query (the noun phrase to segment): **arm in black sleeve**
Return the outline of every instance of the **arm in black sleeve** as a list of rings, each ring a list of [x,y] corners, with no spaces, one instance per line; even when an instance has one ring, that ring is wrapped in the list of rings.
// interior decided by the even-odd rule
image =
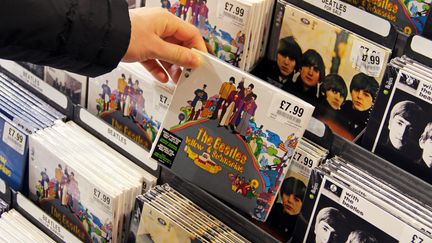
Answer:
[[[96,76],[110,71],[116,67],[128,48],[131,28],[126,0],[0,0],[0,58],[21,61],[50,66],[89,76]]]

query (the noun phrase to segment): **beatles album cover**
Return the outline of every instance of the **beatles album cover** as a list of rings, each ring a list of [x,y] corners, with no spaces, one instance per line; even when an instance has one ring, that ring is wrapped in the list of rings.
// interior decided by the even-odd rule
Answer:
[[[28,133],[27,133],[16,126],[9,122],[7,118],[0,114],[0,134],[1,138],[0,143],[0,178],[9,185],[12,189],[17,190],[21,190],[23,185],[24,179],[24,171],[27,166],[28,156]]]
[[[379,202],[373,202],[366,199],[367,195],[363,196],[353,191],[346,186],[325,175],[320,183],[315,186],[309,188],[320,188],[316,191],[308,190],[307,194],[315,200],[308,201],[313,203],[313,205],[308,205],[307,209],[310,210],[311,216],[309,221],[301,224],[307,224],[306,231],[302,231],[300,227],[296,227],[294,242],[384,242],[388,243],[393,242],[430,242],[430,238],[414,228],[409,224],[399,219],[397,215],[391,214],[379,206]]]
[[[212,57],[201,53],[202,65],[196,69],[184,71],[179,82],[157,141],[152,152],[152,158],[169,167],[178,175],[198,185],[234,206],[260,220],[265,220],[273,203],[285,174],[290,159],[293,154],[298,141],[302,136],[313,111],[313,107],[305,102],[274,87],[254,77]]]
[[[381,109],[373,113],[374,119],[380,121],[379,126],[368,127],[368,137],[373,134],[373,144],[371,149],[374,153],[405,170],[432,184],[432,104],[432,81],[420,75],[413,75],[412,73],[401,70],[393,76],[389,78],[385,83],[390,89],[383,88],[383,92],[380,92],[379,100]]]
[[[110,201],[112,208],[110,209],[101,204],[99,200],[95,199],[94,190],[101,191],[92,181],[79,173],[73,167],[51,152],[41,141],[37,141],[34,137],[30,137],[29,146],[29,184],[30,198],[35,201],[38,206],[83,242],[112,242],[115,226],[115,212],[118,200],[111,200],[111,196],[107,197]],[[109,194],[103,192],[104,196]]]
[[[247,52],[250,41],[250,22],[249,13],[252,8],[243,1],[236,0],[229,2],[213,0],[145,0],[145,7],[161,7],[166,9],[177,16],[196,26],[200,31],[207,45],[208,52],[215,56],[237,67],[244,68],[246,55],[242,54]]]
[[[422,34],[430,12],[431,2],[430,0],[403,0],[405,1],[392,0],[341,0],[343,1],[389,21],[395,25],[400,30],[409,35],[416,34]]]
[[[347,30],[330,23],[292,5],[279,1],[277,6],[272,38],[277,38],[277,46],[268,49],[270,61],[264,61],[253,73],[278,87],[303,99],[316,107],[314,116],[329,126],[333,132],[349,140],[354,140],[365,128],[378,91],[391,50],[382,46],[373,43]]]
[[[177,223],[178,220],[174,220],[169,217],[161,210],[150,205],[148,201],[143,203],[138,230],[137,230],[135,242],[138,243],[152,243],[175,242],[183,243],[202,242],[196,238],[196,236],[189,231],[188,231]],[[171,217],[175,217],[172,214]]]
[[[45,67],[45,77],[44,81],[65,95],[70,98],[73,104],[78,104],[84,107],[86,103],[87,81],[87,77],[62,70],[57,69],[50,67]]]
[[[290,165],[280,188],[278,198],[274,205],[266,222],[270,229],[268,232],[284,242],[288,242],[292,236],[296,222],[303,204],[303,199],[305,195],[311,172],[321,161],[322,154],[319,155],[308,147],[304,139],[302,139],[297,147],[295,152],[291,159]],[[268,228],[262,227],[266,230]]]
[[[44,80],[44,72],[45,66],[38,65],[26,62],[15,62],[17,63],[35,75],[41,79]]]
[[[91,113],[97,116],[109,124],[115,129],[135,142],[149,152],[156,137],[158,131],[163,120],[172,96],[172,88],[168,85],[163,85],[144,70],[141,72],[134,71],[128,66],[129,64],[121,63],[118,67],[111,72],[95,78],[90,78],[89,85],[87,108]]]

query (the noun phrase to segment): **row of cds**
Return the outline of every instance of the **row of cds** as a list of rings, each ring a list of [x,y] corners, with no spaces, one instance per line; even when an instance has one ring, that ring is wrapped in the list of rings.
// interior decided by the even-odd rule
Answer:
[[[2,73],[0,73],[0,129],[2,138],[0,142],[0,163],[1,167],[0,174],[0,178],[2,179],[15,190],[19,190],[23,187],[24,179],[24,172],[27,165],[28,155],[28,142],[29,136],[36,131],[53,125],[55,121],[65,118],[63,115],[45,102]]]
[[[9,209],[9,205],[3,200],[0,198],[0,216]]]
[[[315,110],[313,116],[329,126],[333,132],[351,141],[358,139],[365,127],[374,104],[376,93],[382,80],[387,63],[392,53],[393,46],[381,42],[391,37],[371,38],[370,34],[375,30],[371,28],[370,33],[361,33],[354,28],[350,29],[347,25],[340,21],[331,21],[324,15],[318,16],[312,7],[295,5],[286,1],[278,0],[275,10],[276,19],[273,26],[267,56],[253,71],[255,75],[277,87],[297,96],[315,106]],[[352,23],[361,26],[369,22],[375,22],[379,26],[387,23],[374,16],[364,12],[364,18],[351,19]]]
[[[166,113],[167,108],[171,102],[171,98],[174,91],[175,86],[172,81],[164,84],[158,81],[148,72],[144,71],[141,64],[135,63],[120,63],[118,67],[111,72],[94,78],[89,79],[87,106],[88,111],[112,126],[116,130],[142,147],[145,151],[150,151],[151,147]]]
[[[292,242],[432,242],[431,233],[431,207],[406,195],[395,185],[389,184],[374,176],[371,172],[363,170],[348,161],[336,157],[329,160],[322,166],[314,170],[304,200],[301,215],[306,221],[298,220]]]
[[[363,146],[383,158],[393,163],[397,166],[429,183],[432,183],[432,90],[432,77],[430,73],[431,69],[407,57],[403,56],[391,60],[387,70],[377,98],[377,103],[373,111],[362,142]]]
[[[327,157],[329,152],[328,150],[305,138],[303,138],[299,143],[289,165],[288,170],[279,192],[279,196],[277,201],[271,210],[270,214],[266,222],[267,226],[263,229],[268,229],[269,233],[272,233],[274,237],[286,243],[291,237],[303,203],[303,199],[306,195],[306,189],[309,183],[310,176],[314,168],[318,167]]]
[[[29,184],[30,198],[36,202],[44,211],[60,222],[70,231],[81,240],[88,242],[121,242],[126,238],[129,226],[130,214],[134,205],[135,197],[152,186],[156,184],[156,178],[105,144],[88,133],[73,122],[59,122],[51,127],[38,131],[30,136],[29,148],[30,152],[29,159]]]
[[[54,243],[54,241],[14,209],[9,210],[11,211],[3,212],[0,217],[0,241],[5,242],[33,242],[50,243]]]
[[[131,232],[128,242],[135,242],[139,243],[144,242],[228,242],[232,243],[237,242],[250,242],[239,234],[172,188],[167,184],[156,186],[144,194],[137,197],[136,202],[133,219],[131,225]]]
[[[395,186],[381,180],[337,156],[324,163],[329,150],[301,137],[313,113],[311,104],[316,107],[313,115],[338,134],[352,141],[364,135],[363,144],[372,151],[421,178],[430,182],[432,141],[430,128],[431,88],[429,69],[406,57],[389,60],[392,53],[391,36],[366,35],[307,6],[318,4],[311,0],[306,3],[275,1],[181,1],[171,5],[169,1],[146,1],[146,6],[160,6],[197,26],[206,41],[210,53],[229,63],[249,72],[261,56],[267,58],[252,72],[264,79],[266,83],[215,58],[202,54],[202,66],[196,69],[184,71],[174,93],[174,83],[161,84],[135,64],[123,64],[108,74],[88,80],[55,69],[23,63],[15,64],[35,74],[30,80],[42,79],[76,103],[84,104],[87,109],[147,151],[151,150],[152,158],[169,168],[177,175],[203,188],[249,218],[253,218],[279,240],[297,242],[349,242],[362,241],[377,242],[430,242],[431,223],[429,206],[406,195]],[[162,242],[173,241],[226,242],[248,242],[243,237],[198,207],[167,185],[157,186],[142,195],[156,184],[155,178],[72,122],[63,123],[64,116],[1,74],[0,87],[2,134],[2,177],[18,191],[23,185],[24,170],[28,164],[30,198],[43,210],[81,240],[88,242]],[[329,4],[325,1],[317,1],[335,11],[341,11],[343,4],[337,0]],[[380,23],[374,16],[365,15],[374,23]],[[276,16],[271,24],[271,13],[274,8]],[[265,51],[267,38],[270,42],[269,50]],[[9,162],[21,157],[22,163]],[[370,26],[372,33],[381,31]],[[10,168],[11,163],[20,167]]]
[[[170,1],[146,0],[144,5],[147,7],[161,7],[190,23],[196,26],[200,31],[206,43],[209,52],[220,59],[237,67],[243,70],[249,71],[265,53],[271,20],[274,1],[268,0],[257,0],[253,1],[239,0],[224,2],[214,0],[202,1]]]

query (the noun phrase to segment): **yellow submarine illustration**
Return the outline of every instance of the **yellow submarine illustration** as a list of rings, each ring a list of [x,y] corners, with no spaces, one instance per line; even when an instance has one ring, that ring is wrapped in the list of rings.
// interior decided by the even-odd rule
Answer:
[[[191,150],[189,146],[186,145],[184,149],[188,156],[197,166],[206,171],[210,173],[215,174],[222,170],[222,167],[214,162],[215,161],[212,161],[209,154],[204,152],[201,156]]]

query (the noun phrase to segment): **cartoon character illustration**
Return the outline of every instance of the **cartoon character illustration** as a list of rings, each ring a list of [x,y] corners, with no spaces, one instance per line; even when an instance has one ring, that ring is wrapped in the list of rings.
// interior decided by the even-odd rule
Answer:
[[[200,155],[192,151],[190,147],[186,145],[184,149],[188,156],[197,166],[206,171],[210,173],[215,174],[222,170],[222,167],[214,162],[213,160],[212,162],[210,155],[206,153],[204,153]]]
[[[232,191],[240,194],[244,197],[248,197],[246,198],[251,199],[257,196],[256,194],[256,190],[259,186],[259,183],[257,179],[247,180],[242,176],[239,174],[234,175],[234,174],[230,172],[228,173],[227,174],[229,179],[231,183],[231,187]]]
[[[59,164],[53,171],[53,175],[49,175],[47,170],[45,167],[41,172],[41,180],[38,180],[39,184],[35,185],[39,201],[43,201],[45,200],[50,201],[55,200],[60,202],[61,207],[65,207],[72,213],[73,217],[79,219],[85,231],[92,240],[97,240],[93,242],[107,242],[111,239],[112,233],[111,234],[112,227],[106,224],[102,224],[100,219],[81,203],[79,185],[78,181],[75,177],[75,173],[66,167]],[[104,220],[108,222],[108,219]],[[109,221],[108,224],[112,224]]]
[[[218,97],[219,96],[215,95],[211,97],[206,101],[206,102],[204,106],[203,110],[201,114],[201,117],[208,118],[212,116],[216,109],[216,106],[218,102]]]
[[[168,10],[172,9],[171,8],[171,4],[170,0],[161,0],[161,6],[162,8],[166,8]]]
[[[196,89],[194,92],[195,97],[194,98],[192,101],[191,106],[192,107],[190,117],[189,115],[188,121],[190,121],[197,120],[201,113],[203,109],[203,107],[208,98],[207,92],[205,90],[207,86],[205,83],[202,88],[203,89]],[[200,102],[200,104],[197,103]],[[196,108],[199,107],[198,109]]]
[[[294,153],[298,143],[298,137],[295,137],[295,134],[293,133],[288,136],[286,141],[280,144],[279,147],[285,153],[282,158],[283,160],[287,161],[291,158]]]
[[[264,219],[267,214],[268,210],[268,206],[269,208],[267,201],[264,200],[260,198],[258,198],[257,201],[257,205],[254,209],[254,211],[253,215],[258,219]]]

